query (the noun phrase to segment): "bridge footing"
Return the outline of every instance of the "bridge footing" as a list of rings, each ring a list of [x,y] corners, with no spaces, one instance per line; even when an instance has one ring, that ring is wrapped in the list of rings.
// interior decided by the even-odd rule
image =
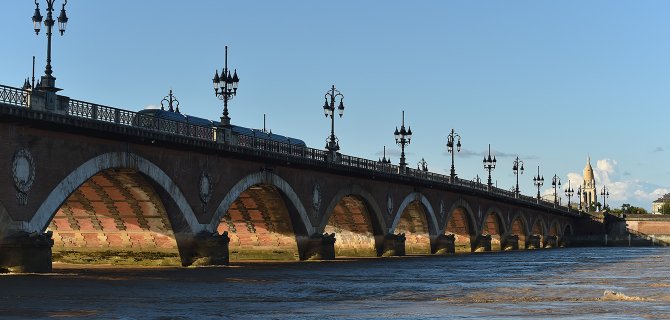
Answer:
[[[506,237],[501,241],[501,247],[503,251],[518,250],[519,250],[519,236],[517,235],[510,235]]]
[[[184,237],[179,237],[182,243],[179,246],[180,255],[183,267],[193,265],[198,266],[225,265],[229,264],[229,239],[227,231],[220,235],[218,233],[202,232],[189,239]]]
[[[451,234],[447,235],[442,234],[435,239],[434,246],[433,254],[442,255],[451,254],[455,254],[455,235]]]
[[[545,239],[544,244],[544,248],[554,248],[558,247],[558,240],[557,236],[546,236]]]
[[[334,245],[336,240],[335,237],[335,233],[329,234],[326,233],[321,235],[317,234],[313,235],[308,239],[304,245],[305,247],[304,252],[300,256],[301,260],[335,260],[335,249]]]
[[[491,246],[492,236],[490,235],[479,235],[474,242],[473,247],[473,252],[487,252],[491,251]]]
[[[388,234],[384,237],[382,249],[380,256],[388,257],[389,256],[405,256],[405,245],[406,237],[404,233],[400,234]]]
[[[4,272],[21,273],[47,273],[52,271],[52,247],[54,243],[52,239],[52,234],[50,231],[42,234],[22,232],[0,240],[0,273]]]
[[[542,248],[541,245],[541,237],[538,235],[532,235],[528,237],[526,245],[526,249],[538,249]]]

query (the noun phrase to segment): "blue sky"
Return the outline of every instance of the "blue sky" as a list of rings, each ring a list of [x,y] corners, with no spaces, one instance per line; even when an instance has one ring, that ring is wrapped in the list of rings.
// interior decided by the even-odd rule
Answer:
[[[627,1],[348,1],[328,2],[306,1],[69,1],[67,8],[70,21],[65,35],[53,37],[53,70],[64,96],[132,110],[158,104],[171,88],[179,100],[182,112],[212,119],[220,117],[223,104],[214,96],[211,81],[215,68],[222,68],[224,46],[229,45],[229,66],[237,68],[240,79],[238,95],[229,105],[233,124],[262,128],[264,112],[273,132],[304,139],[310,147],[323,148],[331,123],[323,117],[323,95],[333,83],[345,96],[345,115],[334,123],[343,153],[377,160],[385,144],[397,164],[399,149],[394,143],[393,130],[400,123],[402,109],[414,134],[407,161],[414,166],[424,157],[432,172],[447,173],[451,163],[445,147],[447,132],[453,127],[462,137],[463,151],[456,156],[456,172],[465,179],[486,175],[480,159],[490,142],[499,162],[492,175],[500,188],[511,188],[515,179],[511,169],[514,155],[525,161],[526,173],[520,177],[522,193],[535,194],[532,178],[538,164],[546,180],[557,173],[563,182],[579,180],[587,157],[591,155],[599,188],[605,183],[611,190],[608,202],[617,206],[624,202],[650,209],[650,202],[660,194],[670,191],[669,143],[666,136],[670,99],[670,1]],[[5,45],[0,55],[0,83],[18,87],[30,75],[32,54],[37,58],[37,75],[43,74],[47,38],[33,34],[31,19],[35,5],[30,1],[4,3],[0,21]]]

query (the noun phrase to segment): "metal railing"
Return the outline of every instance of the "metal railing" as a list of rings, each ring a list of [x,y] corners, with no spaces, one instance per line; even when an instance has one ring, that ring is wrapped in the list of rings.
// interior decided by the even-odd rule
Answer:
[[[25,90],[11,87],[2,85],[0,85],[0,102],[14,106],[21,107],[28,107],[28,97],[31,92]]]
[[[94,120],[124,126],[131,126],[163,133],[210,141],[216,141],[216,128],[190,124],[185,122],[164,119],[150,115],[77,100],[69,99],[68,115],[74,117]],[[270,140],[263,137],[236,134],[233,147],[291,157],[317,162],[326,162],[328,158],[328,151]],[[490,188],[486,185],[478,182],[456,178],[453,179],[449,176],[411,168],[407,168],[403,175],[427,181],[458,186],[473,190],[486,191],[492,194],[525,202],[563,210],[570,212],[569,208],[560,205],[556,206],[551,202],[523,195],[516,196],[515,192],[495,187]],[[396,165],[386,164],[377,161],[345,155],[338,155],[337,165],[383,173],[401,175],[400,167]],[[28,97],[31,91],[0,85],[0,102],[17,107],[28,107]]]

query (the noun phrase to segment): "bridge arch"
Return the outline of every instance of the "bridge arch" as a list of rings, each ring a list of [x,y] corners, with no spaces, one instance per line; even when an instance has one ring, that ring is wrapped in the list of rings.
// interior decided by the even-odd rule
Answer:
[[[136,154],[127,152],[112,152],[97,156],[87,161],[78,167],[62,180],[52,191],[42,203],[33,217],[28,224],[23,226],[26,232],[42,232],[48,227],[49,223],[65,200],[80,186],[95,175],[105,170],[112,169],[131,169],[136,170],[152,180],[156,185],[160,186],[176,205],[187,224],[190,233],[197,233],[205,229],[205,225],[200,224],[182,192],[176,184],[165,172],[152,162]]]
[[[247,259],[258,260],[277,259],[286,260],[303,259],[306,242],[310,235],[314,234],[314,229],[305,209],[297,194],[288,182],[278,175],[269,171],[260,171],[248,175],[241,179],[231,188],[220,202],[209,225],[209,229],[221,233],[225,231],[229,233],[230,241],[230,260],[242,260]]]
[[[566,223],[563,228],[562,231],[562,237],[568,237],[574,235],[574,229],[570,223]]]
[[[447,234],[453,234],[455,237],[455,248],[456,252],[472,252],[472,241],[478,234],[478,224],[474,212],[469,203],[465,200],[459,197],[451,206],[445,220],[444,233]]]
[[[511,222],[508,233],[510,235],[514,235],[518,236],[519,246],[517,246],[521,249],[525,249],[525,245],[529,234],[529,228],[528,223],[525,216],[523,212],[519,211],[512,217]]]
[[[293,189],[288,182],[276,174],[268,171],[262,171],[248,175],[235,184],[226,195],[217,208],[208,229],[214,231],[216,227],[223,216],[237,198],[246,190],[253,186],[261,184],[272,185],[282,192],[283,194],[295,208],[308,235],[314,234],[315,230],[309,219],[306,211],[296,192]]]
[[[413,192],[406,196],[401,203],[396,212],[394,220],[389,228],[388,233],[396,233],[405,234],[406,239],[405,244],[407,253],[424,254],[431,254],[431,239],[435,239],[438,235],[439,229],[436,216],[430,202],[424,195],[419,192]]]
[[[491,236],[491,250],[495,251],[499,251],[503,248],[501,246],[502,237],[507,234],[507,228],[503,217],[502,210],[495,206],[491,206],[486,212],[484,219],[482,219],[480,229],[480,234],[485,235],[487,234]]]
[[[336,256],[377,256],[381,249],[386,228],[386,224],[379,206],[373,195],[367,190],[359,185],[353,184],[341,188],[332,198],[325,209],[318,231],[328,233],[335,233],[336,242],[334,243]]]

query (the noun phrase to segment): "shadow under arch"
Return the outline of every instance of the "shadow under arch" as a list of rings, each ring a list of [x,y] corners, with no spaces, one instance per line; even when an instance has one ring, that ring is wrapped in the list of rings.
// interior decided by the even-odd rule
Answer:
[[[480,234],[485,235],[491,235],[491,251],[499,251],[503,249],[502,244],[503,236],[507,234],[507,228],[504,220],[502,215],[502,211],[497,207],[493,206],[488,209],[484,218],[481,222],[480,230]]]
[[[419,192],[413,192],[405,197],[399,206],[395,214],[394,219],[388,231],[391,234],[405,234],[405,249],[407,253],[414,254],[430,254],[439,233],[439,229],[436,216],[430,202],[424,195]]]
[[[315,234],[315,230],[300,199],[289,183],[278,175],[268,171],[261,171],[248,175],[237,182],[220,202],[209,225],[210,230],[224,231],[229,232],[231,259],[242,260],[246,259],[261,260],[281,260],[306,259],[306,253],[309,237]]]
[[[179,218],[168,212],[169,219],[184,218],[186,228],[179,230],[174,230],[176,235],[180,233],[188,233],[195,234],[205,230],[206,226],[199,223],[192,209],[181,191],[174,181],[160,168],[145,158],[129,152],[113,152],[100,155],[90,159],[78,167],[62,180],[52,191],[43,202],[31,220],[23,226],[24,231],[31,232],[42,232],[48,227],[49,223],[66,199],[85,182],[100,172],[110,169],[133,169],[150,179],[154,186],[160,187],[160,191],[170,199],[181,214]],[[176,224],[172,220],[173,228]]]
[[[328,233],[335,233],[335,245],[336,256],[376,256],[381,255],[386,228],[386,224],[381,211],[373,195],[365,189],[358,185],[348,185],[337,192],[330,201],[322,217],[318,231]]]
[[[444,232],[446,234],[453,234],[455,237],[455,252],[472,252],[474,241],[478,235],[478,225],[474,216],[474,212],[468,202],[463,199],[459,199],[454,202],[450,208],[445,221]]]

